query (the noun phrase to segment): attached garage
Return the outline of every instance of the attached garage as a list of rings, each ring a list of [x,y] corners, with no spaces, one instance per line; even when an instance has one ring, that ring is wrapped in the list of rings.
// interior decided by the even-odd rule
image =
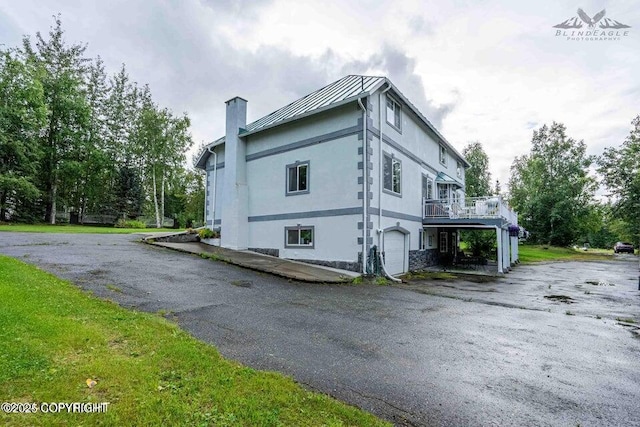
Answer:
[[[393,230],[384,232],[384,254],[385,266],[388,273],[394,275],[405,273],[407,271],[408,263],[408,243],[406,238],[406,234],[398,230]]]

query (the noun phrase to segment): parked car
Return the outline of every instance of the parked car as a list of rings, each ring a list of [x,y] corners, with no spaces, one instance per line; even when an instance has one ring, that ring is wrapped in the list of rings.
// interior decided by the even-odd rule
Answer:
[[[620,253],[625,252],[633,254],[634,252],[634,248],[633,244],[624,242],[617,242],[614,246],[614,253]]]

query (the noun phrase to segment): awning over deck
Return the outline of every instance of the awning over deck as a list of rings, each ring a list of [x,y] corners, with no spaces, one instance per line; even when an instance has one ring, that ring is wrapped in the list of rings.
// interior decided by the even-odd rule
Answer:
[[[439,172],[437,175],[435,180],[436,184],[449,184],[457,186],[462,189],[462,184],[443,172]]]

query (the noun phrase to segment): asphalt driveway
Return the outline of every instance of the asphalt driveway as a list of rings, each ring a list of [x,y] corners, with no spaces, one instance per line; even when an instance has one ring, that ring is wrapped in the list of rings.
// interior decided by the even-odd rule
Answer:
[[[637,289],[638,257],[618,256],[615,261],[586,263],[562,263],[520,267],[500,280],[484,283],[460,282],[428,282],[390,287],[371,285],[330,285],[299,283],[139,243],[136,236],[0,233],[0,252],[26,261],[74,282],[97,295],[140,310],[166,312],[193,335],[216,346],[226,356],[257,368],[282,371],[310,388],[325,392],[402,425],[640,425],[640,340],[636,321],[640,323],[640,293]]]

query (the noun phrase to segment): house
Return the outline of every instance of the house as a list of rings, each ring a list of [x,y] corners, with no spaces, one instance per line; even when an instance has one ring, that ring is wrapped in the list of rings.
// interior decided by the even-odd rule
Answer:
[[[499,249],[498,268],[501,272],[517,260],[517,239],[509,238],[508,227],[517,223],[517,218],[497,196],[468,201],[464,197],[466,160],[386,77],[348,75],[247,125],[247,100],[236,97],[226,102],[226,135],[209,144],[197,158],[196,167],[207,170],[206,225],[221,230],[221,246],[238,250],[246,249],[270,255],[365,273],[374,245],[382,252],[388,274],[397,274],[438,264],[447,257],[457,257],[460,228],[485,228],[495,230]]]

